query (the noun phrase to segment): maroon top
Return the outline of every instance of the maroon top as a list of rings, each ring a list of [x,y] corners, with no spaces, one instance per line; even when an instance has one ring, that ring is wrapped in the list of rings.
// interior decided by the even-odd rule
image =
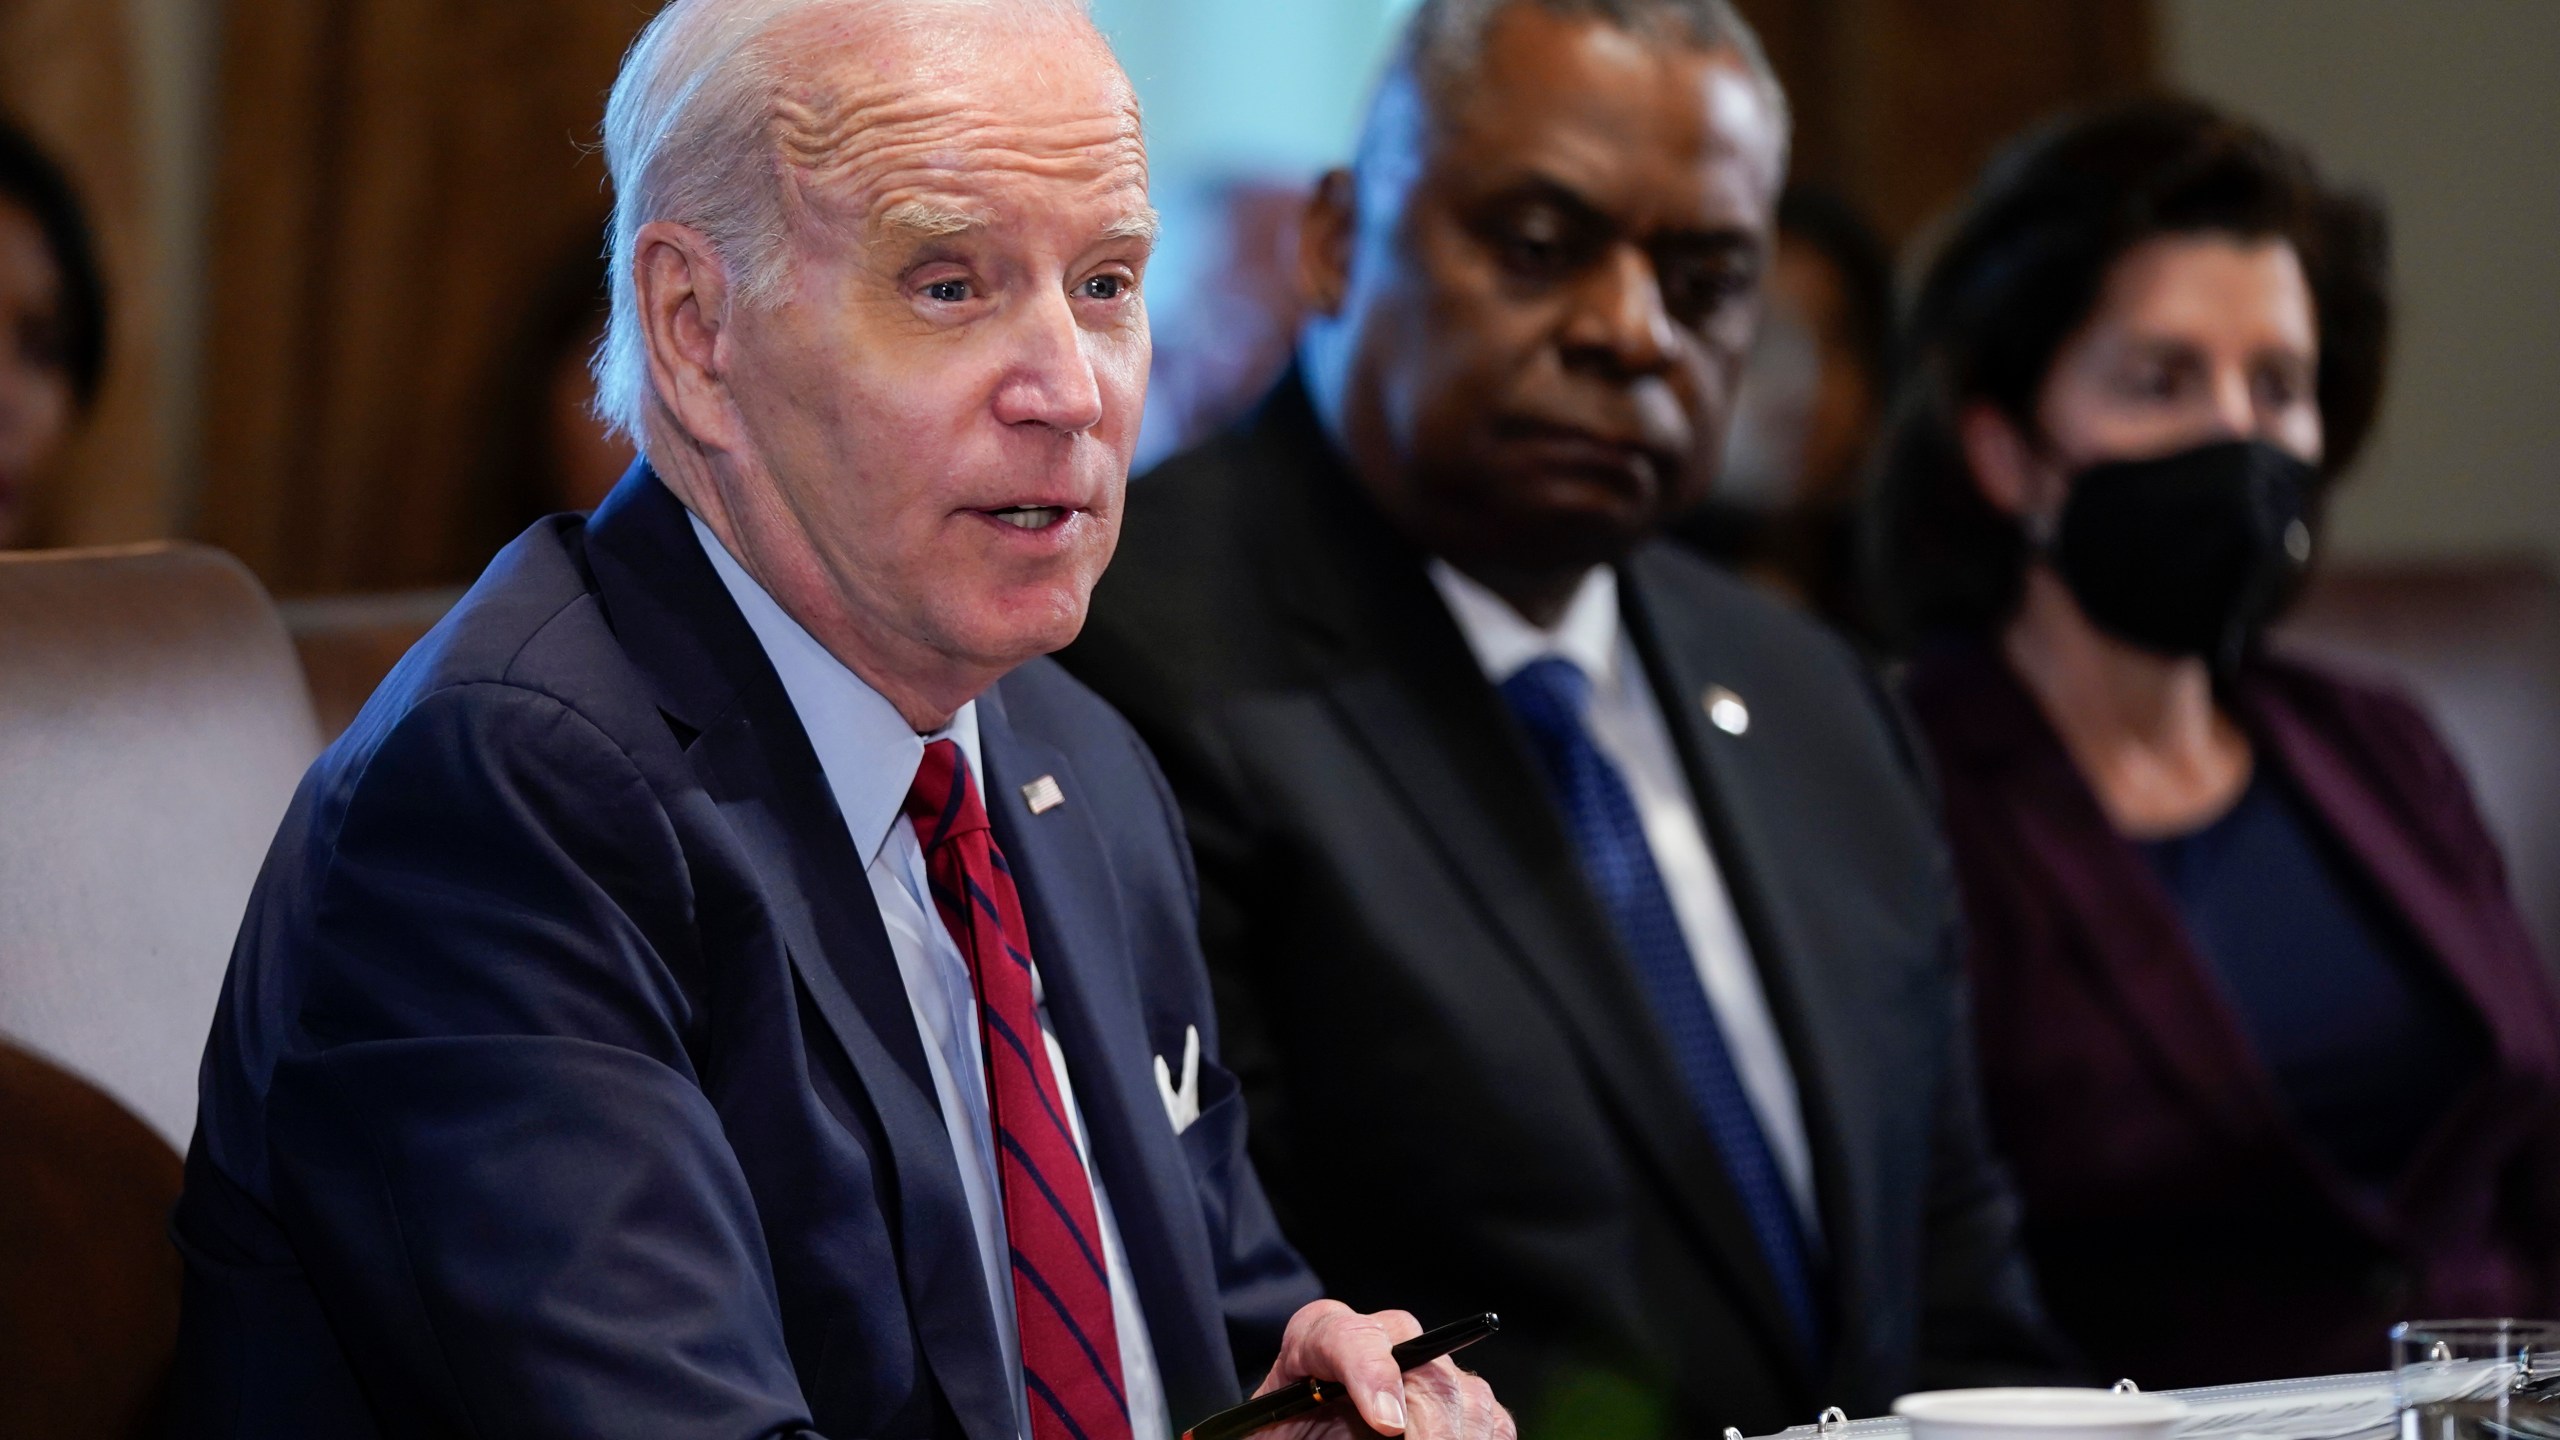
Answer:
[[[2233,714],[2422,948],[2476,1009],[2491,1053],[2384,1197],[2361,1193],[2300,1133],[2154,869],[2112,826],[2034,700],[1994,650],[1976,645],[1923,657],[1904,686],[1940,768],[1948,830],[1971,929],[1969,955],[1989,1117],[2026,1203],[2028,1246],[2054,1317],[2100,1371],[2156,1388],[2383,1368],[2388,1326],[2399,1319],[2560,1313],[2560,1009],[2507,891],[2504,868],[2457,766],[2415,707],[2399,697],[2279,659],[2253,663],[2227,697]]]

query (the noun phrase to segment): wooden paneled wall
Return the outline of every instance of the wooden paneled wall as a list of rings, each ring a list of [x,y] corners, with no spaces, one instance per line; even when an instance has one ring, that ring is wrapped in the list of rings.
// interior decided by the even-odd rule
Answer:
[[[2007,138],[2050,114],[2141,88],[2155,75],[2154,25],[2149,0],[1735,0],[1759,31],[1792,99],[1796,117],[1794,173],[1862,203],[1891,240],[1906,240],[1961,196],[1984,160]]]
[[[646,0],[234,0],[228,7],[211,253],[202,536],[237,553],[281,594],[396,588],[466,578],[488,555],[495,420],[515,399],[495,392],[513,374],[527,309],[566,256],[600,249],[607,199],[595,143],[604,96],[624,48],[655,7]]]

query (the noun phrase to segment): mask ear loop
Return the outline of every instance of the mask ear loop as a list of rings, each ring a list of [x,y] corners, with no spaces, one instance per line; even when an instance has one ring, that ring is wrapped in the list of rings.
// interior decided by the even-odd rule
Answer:
[[[2020,429],[2027,459],[2062,477],[2060,492],[2049,506],[2031,511],[2020,517],[2020,529],[2032,553],[2049,560],[2058,541],[2063,512],[2076,485],[2079,467],[2069,464],[2037,419],[2029,418]]]
[[[2309,518],[2317,501],[2316,487],[2300,486],[2301,492],[2291,497],[2290,517],[2276,538],[2289,564],[2260,576],[2247,605],[2249,622],[2235,626],[2211,661],[2217,688],[2227,687],[2264,644],[2268,627],[2298,595],[2308,574],[2316,543]],[[2273,484],[2301,484],[2252,475],[2252,506],[2264,510],[2277,502],[2263,492]]]

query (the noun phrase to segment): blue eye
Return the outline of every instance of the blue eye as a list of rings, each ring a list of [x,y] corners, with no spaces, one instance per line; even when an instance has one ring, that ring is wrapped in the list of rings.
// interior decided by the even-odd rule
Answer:
[[[932,283],[925,288],[928,297],[940,303],[955,304],[965,302],[970,296],[970,287],[968,282],[960,280],[948,280]]]
[[[1089,298],[1106,301],[1115,299],[1125,292],[1128,282],[1122,277],[1114,275],[1098,275],[1087,280],[1081,288]]]

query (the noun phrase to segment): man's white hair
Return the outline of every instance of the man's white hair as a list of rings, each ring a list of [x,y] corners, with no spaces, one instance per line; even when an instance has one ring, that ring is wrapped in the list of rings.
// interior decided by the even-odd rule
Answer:
[[[608,237],[610,318],[594,364],[599,419],[645,446],[643,419],[650,391],[649,365],[634,281],[635,239],[643,225],[663,219],[701,231],[726,265],[735,303],[754,305],[770,299],[783,279],[785,224],[781,162],[772,130],[778,92],[787,74],[788,57],[763,41],[785,22],[810,11],[829,10],[877,17],[893,25],[919,24],[957,12],[1015,12],[1032,16],[1087,16],[1086,0],[674,0],[653,19],[627,52],[608,101],[603,127],[604,155],[615,199]]]

